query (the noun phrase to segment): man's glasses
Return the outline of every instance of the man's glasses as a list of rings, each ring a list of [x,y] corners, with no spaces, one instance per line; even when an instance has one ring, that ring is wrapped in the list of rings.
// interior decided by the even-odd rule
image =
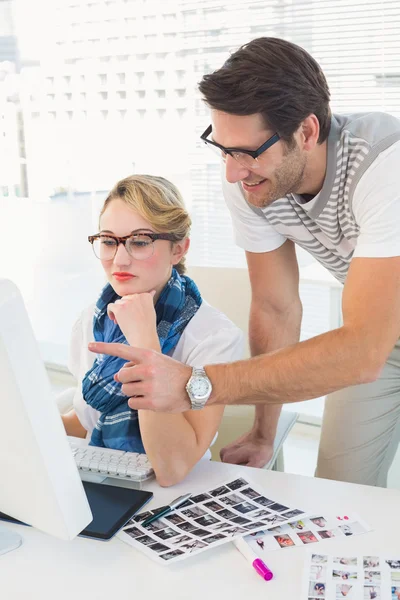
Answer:
[[[212,133],[212,125],[210,125],[203,133],[200,137],[208,147],[225,160],[227,155],[231,156],[239,163],[243,166],[250,169],[256,169],[260,167],[260,163],[258,161],[258,157],[269,148],[281,139],[277,132],[273,135],[257,149],[253,151],[239,148],[227,148],[207,138]]]
[[[92,245],[95,256],[99,259],[104,261],[113,260],[116,254],[119,245],[122,243],[129,255],[138,260],[144,260],[150,258],[154,252],[154,242],[157,240],[163,240],[176,241],[176,237],[172,234],[164,233],[150,233],[136,234],[120,237],[101,233],[88,237],[88,240]]]

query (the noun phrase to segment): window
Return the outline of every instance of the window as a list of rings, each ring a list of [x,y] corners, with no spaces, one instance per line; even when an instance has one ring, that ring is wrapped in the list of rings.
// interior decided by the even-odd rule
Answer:
[[[31,255],[29,269],[38,279],[38,287],[45,292],[42,306],[24,279],[25,264],[18,264],[9,275],[25,287],[28,305],[45,359],[65,362],[67,342],[73,320],[85,304],[92,302],[103,279],[86,246],[85,236],[93,232],[95,198],[100,203],[115,182],[132,171],[133,163],[140,170],[167,175],[182,188],[193,218],[192,243],[187,262],[204,266],[227,267],[245,267],[244,253],[234,246],[229,216],[222,197],[219,164],[197,138],[209,123],[209,111],[198,94],[196,84],[204,74],[220,67],[232,51],[255,36],[268,35],[284,38],[302,46],[316,58],[326,74],[331,91],[332,110],[343,113],[382,110],[400,117],[400,3],[390,0],[355,2],[336,0],[289,0],[285,2],[250,0],[214,3],[201,0],[179,3],[179,13],[171,13],[166,3],[120,2],[106,6],[104,1],[85,4],[91,19],[64,14],[61,30],[52,11],[45,11],[46,1],[35,0],[38,13],[47,15],[41,39],[26,39],[29,23],[21,10],[22,27],[17,27],[21,52],[31,44],[33,57],[43,47],[48,48],[48,58],[56,57],[60,64],[56,74],[49,61],[33,62],[29,53],[22,57],[25,71],[17,76],[21,96],[29,101],[19,103],[26,142],[27,186],[21,181],[21,157],[15,158],[14,181],[0,182],[10,195],[12,189],[30,189],[26,205],[40,231],[57,231],[57,224],[62,223],[63,237],[43,237],[43,246]],[[304,338],[320,333],[330,326],[327,294],[307,284],[302,287],[305,314],[302,334]],[[300,267],[311,263],[310,257],[299,252]],[[141,44],[144,35],[156,36],[155,43]],[[0,276],[6,276],[8,265],[0,259]],[[69,42],[76,37],[78,21],[81,44],[73,45]],[[156,133],[158,152],[148,152]],[[16,125],[13,132],[17,149],[21,138]],[[71,235],[76,243],[76,254],[71,253]],[[107,44],[107,36],[118,39],[118,44]],[[141,16],[145,10],[153,11],[151,15]],[[214,239],[220,240],[216,252]],[[77,109],[71,101],[79,100]]]

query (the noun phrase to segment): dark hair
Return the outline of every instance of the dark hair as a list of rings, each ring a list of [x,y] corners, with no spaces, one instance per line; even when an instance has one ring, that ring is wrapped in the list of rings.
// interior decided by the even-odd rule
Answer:
[[[210,74],[205,75],[199,85],[199,89],[208,105],[213,109],[236,115],[261,114],[267,127],[281,136],[286,141],[290,143],[293,139],[293,135],[305,118],[312,114],[317,116],[320,126],[318,143],[322,143],[329,134],[331,114],[329,105],[330,95],[328,84],[318,63],[301,47],[282,39],[270,37],[260,37],[244,45],[231,55],[221,68]]]

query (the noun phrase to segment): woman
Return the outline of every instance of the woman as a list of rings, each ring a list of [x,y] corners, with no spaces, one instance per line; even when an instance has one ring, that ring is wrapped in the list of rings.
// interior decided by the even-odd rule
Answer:
[[[241,359],[243,352],[243,334],[225,315],[206,303],[192,280],[185,276],[185,256],[189,247],[189,233],[191,222],[179,192],[175,186],[161,177],[140,175],[129,177],[117,183],[106,199],[100,215],[100,233],[89,237],[96,255],[100,260],[108,281],[95,306],[85,310],[73,329],[69,369],[83,386],[75,392],[73,409],[63,419],[67,434],[79,437],[88,437],[93,445],[146,453],[161,486],[173,485],[182,480],[192,468],[207,452],[215,437],[223,412],[223,407],[212,407],[180,414],[166,414],[130,409],[118,383],[113,377],[126,362],[118,358],[103,355],[96,357],[86,348],[91,341],[121,342],[162,352],[193,366]]]

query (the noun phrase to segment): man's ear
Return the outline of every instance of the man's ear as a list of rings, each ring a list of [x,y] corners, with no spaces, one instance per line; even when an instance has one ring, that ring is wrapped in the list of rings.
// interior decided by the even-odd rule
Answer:
[[[301,131],[302,145],[303,149],[310,151],[317,145],[320,132],[320,127],[318,119],[315,114],[311,114],[301,123]]]
[[[189,249],[190,245],[190,238],[186,238],[178,242],[174,242],[172,252],[172,264],[174,265],[178,264]]]

